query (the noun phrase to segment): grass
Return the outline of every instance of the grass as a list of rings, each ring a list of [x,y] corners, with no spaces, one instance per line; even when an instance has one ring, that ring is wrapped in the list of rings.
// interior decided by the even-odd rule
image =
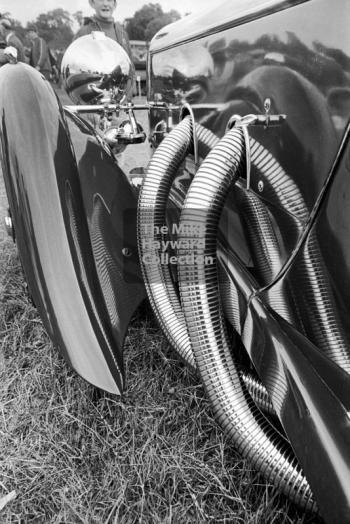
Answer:
[[[15,490],[17,496],[0,511],[0,523],[182,523],[234,523],[305,524],[313,522],[312,517],[305,515],[267,485],[235,451],[214,420],[202,388],[197,379],[176,359],[153,320],[138,316],[130,326],[125,345],[125,355],[128,384],[123,397],[113,396],[96,389],[75,374],[51,345],[36,311],[29,298],[15,250],[9,240],[0,245],[0,468],[0,498]]]

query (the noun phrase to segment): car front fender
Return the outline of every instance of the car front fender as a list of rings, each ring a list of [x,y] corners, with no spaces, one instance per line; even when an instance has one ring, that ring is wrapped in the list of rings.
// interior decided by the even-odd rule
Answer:
[[[2,168],[15,229],[19,254],[35,302],[52,340],[75,370],[89,382],[110,392],[117,393],[122,392],[124,379],[122,352],[122,345],[127,323],[143,296],[141,282],[130,300],[127,285],[120,291],[122,299],[114,306],[121,310],[119,325],[111,321],[108,300],[103,291],[97,266],[82,194],[77,162],[64,113],[50,84],[34,69],[24,64],[8,65],[2,68],[0,74],[0,131]]]

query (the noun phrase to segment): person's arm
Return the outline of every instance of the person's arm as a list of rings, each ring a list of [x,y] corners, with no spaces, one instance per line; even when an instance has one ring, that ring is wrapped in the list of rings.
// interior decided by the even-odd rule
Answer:
[[[126,31],[121,24],[117,23],[115,25],[115,30],[117,37],[118,42],[119,42],[128,54],[131,60],[132,61],[134,60],[133,59],[130,45],[128,35]]]
[[[91,33],[94,29],[90,20],[89,18],[84,25],[81,26],[75,35],[73,39],[74,40],[82,36],[84,36]]]
[[[123,35],[122,33],[123,42],[125,42],[124,46],[127,52],[130,57],[131,60],[133,60],[131,48],[128,35],[125,29],[123,27],[122,30]]]
[[[4,50],[2,47],[0,50],[0,66],[4,65],[5,64],[9,62],[8,58],[4,52]]]
[[[39,50],[38,43],[39,45],[38,39],[36,39],[32,41],[31,51],[30,58],[30,65],[35,68],[37,68],[39,54]]]
[[[37,62],[36,67],[39,71],[43,67],[47,58],[48,51],[47,50],[47,46],[45,40],[41,38],[38,38],[36,43],[38,43],[39,53],[39,57]]]
[[[25,56],[24,47],[20,39],[14,35],[10,40],[8,44],[14,46],[17,50],[17,60],[23,62],[25,62]]]

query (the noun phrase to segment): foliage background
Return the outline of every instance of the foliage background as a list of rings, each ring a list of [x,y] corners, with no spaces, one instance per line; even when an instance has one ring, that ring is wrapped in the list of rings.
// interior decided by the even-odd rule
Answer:
[[[59,7],[48,12],[39,14],[36,19],[29,22],[23,27],[21,23],[13,18],[9,12],[2,12],[1,16],[11,20],[13,29],[25,44],[30,45],[26,38],[26,30],[29,25],[35,24],[38,29],[39,35],[45,39],[52,49],[66,48],[72,41],[74,34],[74,27],[83,24],[84,20],[83,14],[80,10],[71,14],[67,11]],[[165,13],[159,3],[150,3],[144,5],[142,8],[135,12],[134,16],[125,20],[125,26],[131,40],[141,40],[150,41],[157,31],[166,25],[180,19],[180,15],[175,9]]]

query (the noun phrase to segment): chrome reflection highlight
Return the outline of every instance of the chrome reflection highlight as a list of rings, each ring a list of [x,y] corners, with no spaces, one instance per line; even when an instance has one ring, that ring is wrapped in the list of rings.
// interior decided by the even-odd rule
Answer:
[[[166,82],[171,80],[173,87],[174,94],[176,102],[181,102],[198,103],[206,98],[208,87],[208,82],[214,73],[214,61],[208,49],[198,43],[193,45],[184,47],[175,47],[164,53],[154,54],[152,61],[152,68],[154,76],[159,78]]]
[[[77,104],[94,104],[108,102],[120,103],[131,91],[134,80],[134,67],[128,55],[121,45],[109,38],[103,32],[92,32],[91,34],[83,36],[74,41],[67,49],[62,60],[61,70],[65,88],[72,101]]]

